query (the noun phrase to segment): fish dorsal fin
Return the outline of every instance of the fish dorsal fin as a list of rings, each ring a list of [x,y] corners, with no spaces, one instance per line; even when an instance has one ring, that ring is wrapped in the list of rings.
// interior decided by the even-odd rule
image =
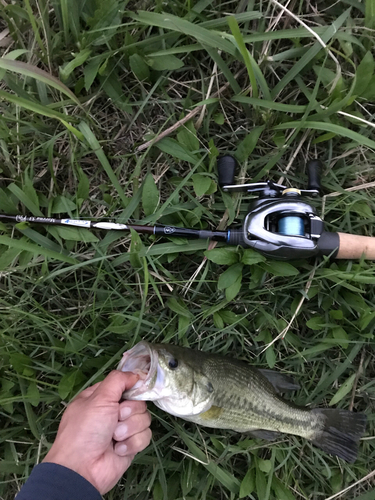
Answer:
[[[291,376],[280,373],[279,372],[267,369],[257,369],[272,385],[277,393],[281,393],[294,391],[299,389],[300,387],[294,380]]]

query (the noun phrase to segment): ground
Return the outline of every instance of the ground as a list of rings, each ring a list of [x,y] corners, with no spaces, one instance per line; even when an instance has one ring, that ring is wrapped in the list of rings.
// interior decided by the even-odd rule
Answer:
[[[297,188],[307,187],[306,161],[317,157],[323,161],[322,198],[309,200],[324,219],[327,230],[374,236],[374,129],[375,65],[373,57],[375,17],[375,1],[309,2],[180,0],[163,2],[114,0],[1,0],[0,5],[0,170],[0,213],[164,224],[213,229],[242,224],[252,195],[223,193],[217,184],[216,160],[219,154],[233,154],[239,162],[236,182],[279,181]],[[138,456],[118,486],[106,496],[107,500],[184,499],[322,500],[327,498],[373,500],[375,361],[373,349],[375,266],[367,261],[332,261],[320,258],[287,262],[271,261],[248,249],[223,247],[208,254],[205,240],[164,239],[117,232],[0,222],[0,447],[1,497],[10,500],[53,441],[61,414],[71,397],[115,368],[123,352],[140,340],[168,342],[240,358],[256,366],[281,370],[294,376],[302,389],[291,398],[298,404],[352,409],[368,414],[368,426],[355,464],[346,464],[299,438],[287,437],[271,443],[230,432],[206,429],[167,415],[151,404],[153,443]]]

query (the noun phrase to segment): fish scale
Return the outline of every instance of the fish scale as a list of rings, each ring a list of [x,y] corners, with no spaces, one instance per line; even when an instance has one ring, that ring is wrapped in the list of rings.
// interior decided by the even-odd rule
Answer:
[[[294,434],[308,438],[323,426],[322,418],[313,414],[307,409],[296,408],[285,402],[276,394],[271,384],[251,367],[240,362],[234,361],[220,357],[214,363],[210,360],[204,361],[202,365],[202,372],[212,374],[211,382],[214,388],[213,404],[223,410],[213,421],[202,414],[192,418],[190,420],[203,425],[218,428],[229,428],[240,432],[244,432],[259,429],[290,433],[292,428]]]

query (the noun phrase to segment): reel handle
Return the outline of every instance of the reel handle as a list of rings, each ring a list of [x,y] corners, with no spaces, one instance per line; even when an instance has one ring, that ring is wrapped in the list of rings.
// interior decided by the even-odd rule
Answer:
[[[218,178],[218,182],[220,187],[227,185],[234,185],[234,180],[235,174],[237,167],[237,161],[233,156],[229,155],[225,155],[218,158],[217,162]]]
[[[306,165],[307,169],[308,179],[308,190],[315,190],[320,191],[321,187],[320,180],[320,175],[323,168],[323,164],[320,160],[316,159],[312,160],[309,160]]]

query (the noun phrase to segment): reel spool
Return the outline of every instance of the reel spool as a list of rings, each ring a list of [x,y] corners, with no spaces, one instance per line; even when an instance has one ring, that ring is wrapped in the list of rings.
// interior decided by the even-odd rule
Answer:
[[[278,224],[278,233],[283,235],[290,236],[305,236],[305,224],[303,218],[298,216],[286,216],[279,219]]]
[[[304,237],[306,232],[305,223],[304,218],[295,214],[296,215],[288,215],[280,217],[277,224],[277,233],[287,236],[300,236]],[[288,188],[283,191],[282,194],[283,197],[294,198],[300,197],[301,193],[300,189],[292,188]]]

